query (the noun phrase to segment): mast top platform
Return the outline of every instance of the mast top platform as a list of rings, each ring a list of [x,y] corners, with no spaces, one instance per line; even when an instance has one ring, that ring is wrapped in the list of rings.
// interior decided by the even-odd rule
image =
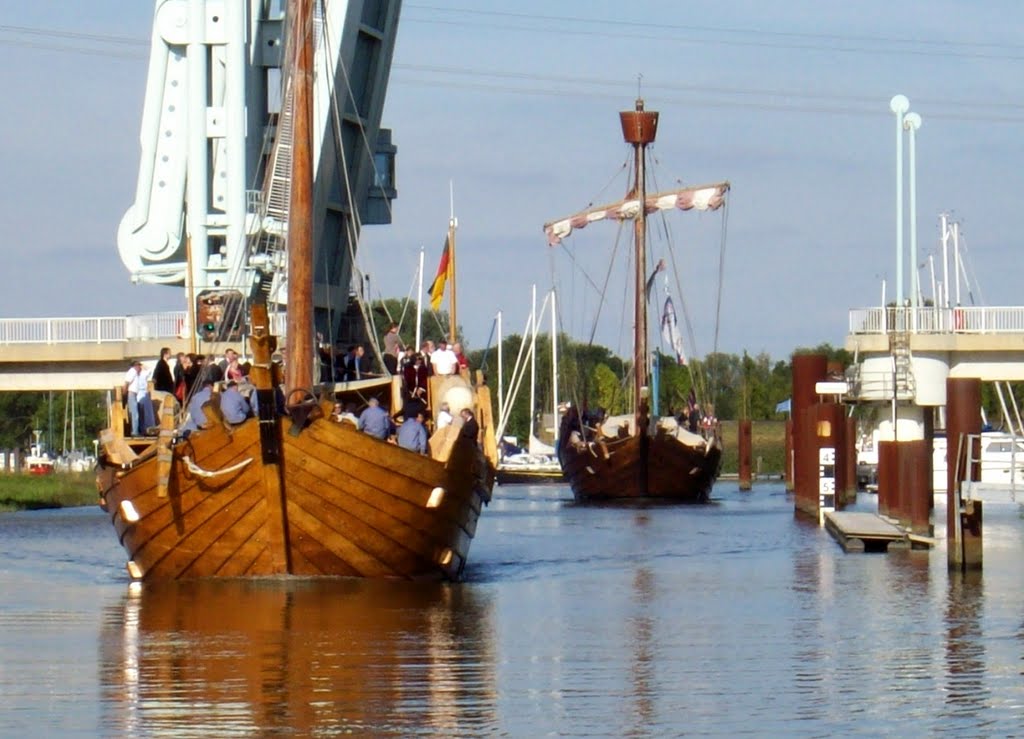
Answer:
[[[634,111],[620,111],[620,120],[625,142],[630,144],[644,146],[655,141],[659,113],[644,110],[644,102],[642,98],[637,98]]]

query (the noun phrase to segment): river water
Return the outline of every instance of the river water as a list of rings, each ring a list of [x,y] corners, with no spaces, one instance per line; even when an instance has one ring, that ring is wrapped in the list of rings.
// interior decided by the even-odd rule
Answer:
[[[369,735],[490,736],[992,736],[1024,736],[1024,521],[1017,505],[987,505],[985,512],[985,569],[972,577],[947,573],[945,549],[846,555],[824,530],[793,517],[793,501],[776,482],[740,494],[734,481],[718,483],[715,504],[704,507],[596,508],[574,506],[567,487],[500,487],[480,522],[464,584],[451,585],[337,581],[236,581],[131,587],[113,531],[97,508],[0,514],[0,736],[208,737]],[[874,497],[863,495],[856,509],[871,510]]]

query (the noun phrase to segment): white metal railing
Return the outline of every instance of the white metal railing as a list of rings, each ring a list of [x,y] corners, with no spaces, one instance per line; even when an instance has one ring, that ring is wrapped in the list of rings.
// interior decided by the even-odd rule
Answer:
[[[185,311],[163,312],[123,316],[103,317],[8,318],[0,320],[0,344],[113,343],[145,339],[179,338],[187,334],[187,315]]]
[[[188,337],[188,318],[186,311],[143,314],[115,317],[0,318],[0,345],[36,344],[99,343],[118,343],[138,340],[179,339]],[[281,340],[286,334],[286,313],[273,311],[270,315],[270,331]]]
[[[975,334],[1024,334],[1024,307],[929,307],[912,308],[880,307],[853,309],[849,311],[849,334],[884,334],[892,332],[943,334],[952,333]]]

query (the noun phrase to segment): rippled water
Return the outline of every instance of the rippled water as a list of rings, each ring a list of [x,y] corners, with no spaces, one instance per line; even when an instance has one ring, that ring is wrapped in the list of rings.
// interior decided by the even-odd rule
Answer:
[[[911,735],[1009,736],[1024,735],[1024,523],[1017,505],[985,507],[985,572],[968,578],[947,574],[945,550],[846,555],[822,529],[793,518],[793,503],[779,485],[762,485],[745,494],[726,481],[716,487],[717,505],[624,509],[575,507],[566,487],[500,487],[479,526],[464,584],[452,585],[325,581],[236,581],[130,588],[113,532],[97,509],[0,515],[0,736],[244,736],[373,735],[760,736]]]

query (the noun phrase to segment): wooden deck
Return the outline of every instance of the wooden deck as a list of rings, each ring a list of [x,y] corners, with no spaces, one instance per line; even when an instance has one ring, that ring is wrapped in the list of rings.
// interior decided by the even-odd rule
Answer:
[[[876,513],[834,511],[825,513],[825,527],[843,548],[845,552],[887,551],[891,548],[896,549],[910,548],[912,543],[908,533]]]

